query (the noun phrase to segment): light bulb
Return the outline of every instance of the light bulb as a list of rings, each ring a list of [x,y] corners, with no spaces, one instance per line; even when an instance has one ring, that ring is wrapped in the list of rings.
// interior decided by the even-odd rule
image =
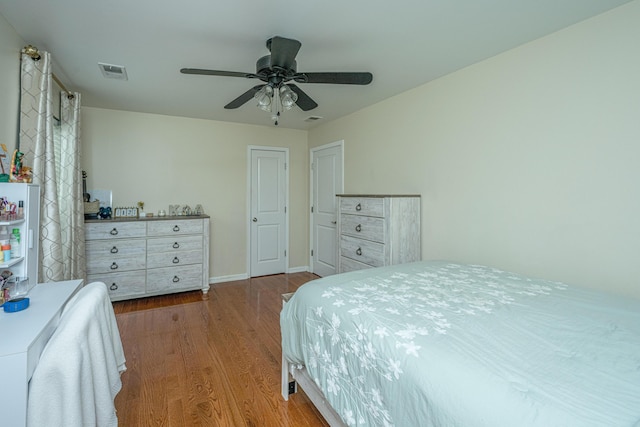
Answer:
[[[294,106],[296,101],[297,101],[298,97],[297,93],[292,90],[286,85],[282,85],[279,90],[280,97],[282,105],[285,110],[289,110]]]
[[[259,91],[258,90],[254,96],[258,101],[257,106],[261,109],[265,111],[271,111],[271,99],[273,95],[273,89],[270,85],[265,85]]]

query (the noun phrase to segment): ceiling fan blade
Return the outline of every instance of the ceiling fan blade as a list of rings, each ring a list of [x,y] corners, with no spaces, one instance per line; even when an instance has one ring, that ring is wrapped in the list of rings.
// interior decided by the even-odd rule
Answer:
[[[295,69],[295,58],[301,46],[300,42],[296,40],[284,38],[279,36],[275,36],[267,41],[267,46],[270,50],[271,54],[271,66],[280,67],[286,69]]]
[[[294,84],[287,84],[298,96],[296,103],[303,111],[308,111],[314,109],[319,105],[311,98],[300,88]]]
[[[293,80],[298,82],[309,83],[344,84],[361,85],[367,85],[372,82],[373,75],[368,72],[311,72],[309,73],[297,73]]]
[[[184,74],[204,75],[235,77],[253,78],[258,77],[252,73],[239,72],[229,71],[211,70],[205,69],[187,68],[183,68],[179,71]]]
[[[247,102],[254,97],[255,93],[259,91],[264,85],[257,85],[247,91],[223,107],[226,109],[234,109],[238,108]]]

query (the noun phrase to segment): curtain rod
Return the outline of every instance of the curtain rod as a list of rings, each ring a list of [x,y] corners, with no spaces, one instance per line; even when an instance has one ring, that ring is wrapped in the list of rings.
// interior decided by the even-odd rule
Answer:
[[[37,48],[31,45],[28,45],[23,48],[23,52],[37,62],[41,57],[41,56]],[[61,89],[66,92],[69,99],[74,99],[74,94],[66,88],[59,78],[52,72],[52,78]]]

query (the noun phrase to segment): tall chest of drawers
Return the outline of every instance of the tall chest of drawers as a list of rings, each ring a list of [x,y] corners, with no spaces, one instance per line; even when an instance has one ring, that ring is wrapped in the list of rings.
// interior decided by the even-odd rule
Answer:
[[[338,240],[338,272],[340,273],[367,268],[378,267],[421,260],[420,196],[370,195],[337,195],[338,213],[337,220]]]
[[[209,288],[209,216],[199,216],[195,217],[178,217],[132,220],[99,220],[85,222],[86,253],[88,282],[100,281],[105,283],[112,301],[201,289],[205,294]]]

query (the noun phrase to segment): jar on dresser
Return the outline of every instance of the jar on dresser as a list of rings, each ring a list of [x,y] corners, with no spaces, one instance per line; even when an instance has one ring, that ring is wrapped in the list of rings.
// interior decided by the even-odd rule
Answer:
[[[146,219],[86,220],[85,225],[86,254],[88,282],[100,281],[105,283],[112,301],[201,289],[205,294],[209,289],[209,215],[156,218]]]
[[[421,260],[421,242],[420,209],[421,199],[419,195],[337,195],[338,269],[339,273],[361,269],[413,262]]]

